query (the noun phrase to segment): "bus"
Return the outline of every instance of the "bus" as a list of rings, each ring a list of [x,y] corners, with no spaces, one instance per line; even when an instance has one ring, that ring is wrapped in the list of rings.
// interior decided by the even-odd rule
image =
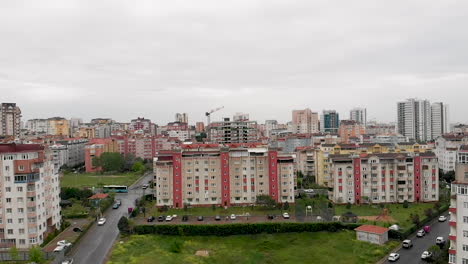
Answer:
[[[107,193],[108,192],[125,193],[129,192],[128,191],[128,187],[123,185],[107,185],[103,186],[103,192]]]

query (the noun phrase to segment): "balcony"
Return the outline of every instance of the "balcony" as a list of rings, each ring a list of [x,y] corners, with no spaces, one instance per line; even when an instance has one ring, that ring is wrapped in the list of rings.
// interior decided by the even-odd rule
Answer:
[[[452,235],[449,235],[449,240],[454,241],[456,241],[456,236]]]
[[[456,250],[454,249],[449,249],[449,254],[454,255],[456,255]]]
[[[452,213],[457,213],[457,208],[455,208],[451,207],[450,209],[449,207],[449,212]]]
[[[456,227],[456,222],[454,221],[450,221],[449,224],[449,226],[457,228]]]

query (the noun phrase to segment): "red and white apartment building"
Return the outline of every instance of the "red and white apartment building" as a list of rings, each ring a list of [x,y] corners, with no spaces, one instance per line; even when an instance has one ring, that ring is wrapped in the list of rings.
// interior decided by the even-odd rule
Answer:
[[[439,181],[438,162],[435,154],[431,152],[417,154],[405,153],[354,154],[350,155],[330,155],[333,187],[333,191],[330,199],[336,203],[346,203],[357,204],[369,202],[370,203],[401,203],[406,200],[409,202],[429,202],[438,201],[439,193]]]
[[[36,144],[0,144],[0,248],[7,248],[15,246],[22,249],[42,244],[48,233],[56,229],[60,228],[61,218],[59,203],[60,199],[59,195],[60,191],[59,182],[58,167],[54,166],[54,161],[51,154],[40,145]]]
[[[457,156],[455,181],[451,185],[451,204],[449,209],[450,215],[449,223],[450,227],[450,231],[449,238],[450,242],[449,253],[449,263],[458,264],[463,264],[468,263],[468,145],[462,145],[459,149]]]
[[[277,150],[258,143],[241,143],[237,144],[198,144],[182,145],[180,150],[159,152],[154,159],[154,179],[157,202],[157,206],[165,206],[180,208],[187,204],[194,206],[201,206],[220,205],[225,206],[255,204],[257,195],[269,195],[276,201],[280,203],[294,203],[295,173],[294,158],[290,155],[280,155]]]

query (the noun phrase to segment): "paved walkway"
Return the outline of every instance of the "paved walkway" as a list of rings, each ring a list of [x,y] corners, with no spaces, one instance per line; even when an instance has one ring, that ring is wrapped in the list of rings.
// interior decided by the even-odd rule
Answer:
[[[79,231],[78,233],[73,231],[73,228],[78,227],[84,230],[86,225],[92,221],[88,219],[68,219],[68,220],[71,224],[70,226],[61,233],[44,247],[44,251],[48,252],[52,252],[55,248],[57,246],[57,242],[62,240],[66,240],[72,243],[74,243],[79,236],[80,235]]]

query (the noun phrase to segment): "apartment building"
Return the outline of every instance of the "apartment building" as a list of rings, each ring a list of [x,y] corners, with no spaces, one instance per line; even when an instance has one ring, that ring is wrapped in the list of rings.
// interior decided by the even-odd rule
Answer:
[[[313,179],[314,179],[315,183],[317,181],[318,169],[316,162],[317,162],[318,148],[309,146],[311,147],[298,147],[296,150],[296,170],[302,172],[305,177],[309,177]]]
[[[66,139],[54,141],[56,146],[61,146],[65,148],[65,151],[66,161],[64,165],[66,165],[69,167],[75,167],[79,165],[81,165],[85,163],[85,147],[88,142],[88,140],[87,139],[75,138],[68,138]]]
[[[324,110],[321,117],[320,126],[320,130],[321,132],[330,133],[338,133],[339,125],[340,124],[339,115],[335,110]]]
[[[18,144],[0,144],[0,202],[2,210],[0,210],[0,248],[9,248],[14,246],[21,249],[24,249],[42,244],[48,233],[56,229],[60,228],[61,220],[60,208],[59,204],[60,200],[59,195],[60,191],[58,169],[54,165],[53,161],[49,152],[40,145],[32,144],[16,145]]]
[[[438,201],[439,191],[438,180],[439,180],[437,159],[434,153],[428,152],[419,154],[397,153],[386,153],[372,154],[330,155],[333,189],[331,200],[336,203],[349,203],[353,204],[372,203],[403,203],[405,200],[409,202],[429,202]]]
[[[180,123],[184,123],[188,124],[188,114],[186,113],[176,113],[175,116],[175,121]]]
[[[257,122],[255,121],[230,121],[230,118],[224,118],[224,121],[215,122],[211,122],[208,127],[208,133],[209,139],[211,143],[225,144],[238,143],[250,143],[257,142],[259,137],[258,135]]]
[[[279,155],[276,150],[257,144],[251,144],[199,144],[183,145],[179,151],[162,151],[154,158],[154,179],[157,202],[157,206],[168,206],[180,208],[187,204],[194,206],[201,206],[220,205],[225,206],[255,204],[257,195],[269,195],[276,201],[282,203],[287,202],[294,203],[295,176],[294,157]]]
[[[86,172],[97,172],[102,169],[93,165],[93,161],[94,157],[99,157],[105,152],[119,152],[119,148],[117,140],[112,138],[105,139],[93,139],[89,141],[85,147],[85,166]]]
[[[356,121],[358,123],[366,127],[367,123],[367,112],[366,108],[361,108],[357,107],[350,110],[350,120]]]
[[[21,128],[21,111],[19,107],[14,103],[2,103],[0,106],[0,136],[10,136],[19,137]]]
[[[308,107],[307,109],[301,110],[293,110],[292,113],[292,132],[294,133],[303,134],[307,134],[314,133],[318,132],[320,128],[319,125],[319,120],[318,113],[314,112],[312,112]]]
[[[53,117],[48,119],[48,134],[69,137],[70,135],[70,125],[69,120],[66,119],[61,117]]]
[[[443,103],[444,102],[436,102],[431,104],[431,117],[432,131],[432,135],[433,139],[436,139],[446,133],[449,133],[449,109],[448,105]]]
[[[26,122],[26,128],[30,133],[35,134],[48,134],[49,128],[49,124],[47,119],[31,119]]]
[[[451,202],[449,210],[450,212],[450,217],[449,222],[450,228],[449,241],[450,239],[449,256],[449,263],[454,264],[461,264],[468,263],[468,212],[467,214],[468,206],[468,145],[464,145],[460,147],[457,157],[455,181],[451,185]]]
[[[455,171],[457,156],[458,149],[463,145],[468,144],[468,134],[457,134],[454,133],[450,134],[445,134],[437,138],[435,142],[435,152],[438,158],[439,168],[445,173],[451,172]]]
[[[366,133],[364,125],[353,120],[343,120],[340,122],[340,126],[338,132],[338,133],[343,143],[350,143],[351,138],[359,138]]]
[[[135,131],[140,130],[147,134],[153,134],[154,132],[154,123],[153,125],[150,119],[146,119],[143,117],[139,117],[136,119],[131,120],[131,122],[129,126],[129,130]]]

